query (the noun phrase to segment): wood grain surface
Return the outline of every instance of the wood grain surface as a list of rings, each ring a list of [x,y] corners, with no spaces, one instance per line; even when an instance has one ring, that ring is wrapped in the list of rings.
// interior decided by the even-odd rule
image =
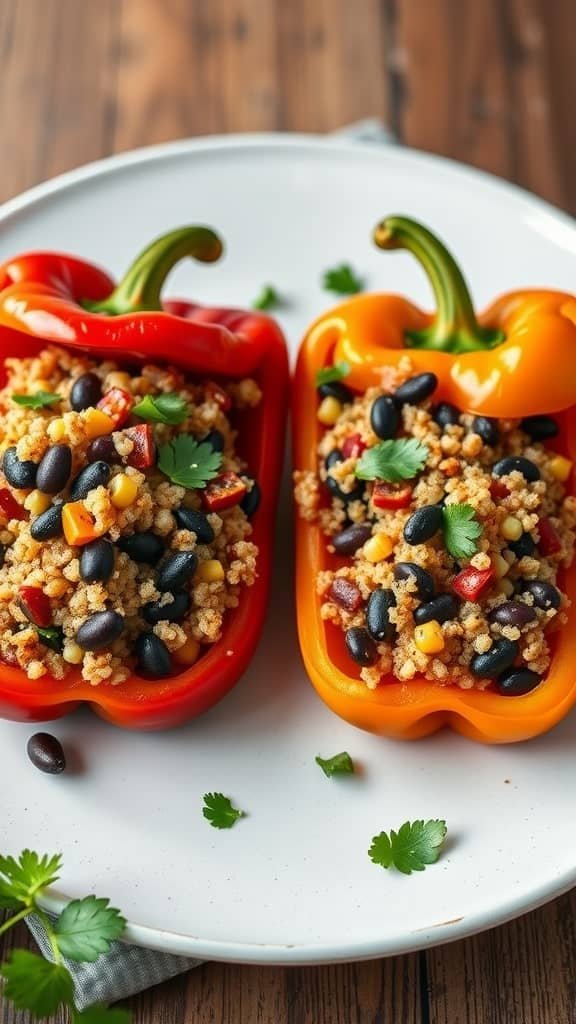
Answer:
[[[576,21],[575,0],[128,0],[0,0],[0,200],[57,173],[116,151],[178,137],[218,132],[272,130],[327,132],[356,119],[374,116],[384,119],[404,143],[459,159],[516,181],[566,209],[576,212],[576,63],[573,56]],[[268,969],[209,964],[130,1001],[137,1024],[576,1024],[576,897],[570,894],[543,909],[488,934],[423,953],[371,963],[321,968]],[[25,928],[0,940],[1,959],[14,947],[30,943]],[[27,1015],[14,1012],[0,997],[1,1024],[26,1024]],[[64,1024],[61,1016],[48,1024]]]

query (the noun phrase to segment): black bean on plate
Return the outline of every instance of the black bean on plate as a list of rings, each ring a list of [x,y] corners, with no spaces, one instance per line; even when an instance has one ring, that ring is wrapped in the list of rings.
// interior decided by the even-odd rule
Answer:
[[[403,533],[405,541],[412,546],[424,543],[430,539],[441,529],[443,522],[443,511],[442,506],[435,504],[433,505],[425,505],[418,508],[411,514],[405,524]]]
[[[102,395],[102,383],[99,377],[93,372],[88,372],[83,374],[75,380],[70,392],[70,403],[73,410],[79,412],[91,407],[96,406]]]
[[[70,501],[77,501],[86,498],[90,491],[100,486],[107,486],[111,475],[111,466],[102,460],[91,463],[81,470],[72,483],[69,495]]]
[[[512,669],[502,674],[496,682],[496,689],[500,695],[513,697],[518,696],[523,696],[529,693],[537,687],[541,681],[541,676],[537,673],[526,668]]]
[[[558,425],[555,419],[550,416],[542,415],[534,415],[536,416],[526,417],[521,422],[521,429],[528,434],[532,441],[541,442],[556,437],[559,431]]]
[[[72,450],[67,444],[56,444],[49,447],[45,453],[38,467],[36,479],[36,485],[38,489],[47,494],[57,494],[66,486],[72,469]]]
[[[370,537],[372,533],[372,529],[371,524],[353,524],[347,527],[331,538],[331,542],[336,552],[341,555],[353,555]]]
[[[124,617],[115,611],[109,610],[93,613],[87,618],[77,631],[76,640],[79,646],[86,651],[98,651],[109,646],[117,640],[123,631],[125,623]]]
[[[435,584],[431,573],[414,563],[410,562],[397,562],[394,567],[394,578],[398,581],[405,581],[411,578],[415,579],[417,585],[416,590],[416,594],[423,600],[429,600],[434,596]]]
[[[198,560],[197,555],[192,551],[178,551],[168,555],[158,568],[156,582],[158,589],[162,592],[172,591],[184,585],[196,571]]]
[[[361,627],[351,627],[346,631],[345,638],[346,647],[351,658],[358,664],[364,667],[372,666],[377,659],[378,655],[376,644],[369,634],[367,630]]]
[[[416,405],[428,399],[435,391],[438,385],[438,380],[436,375],[430,372],[426,372],[407,379],[402,385],[395,390],[394,397],[397,403],[402,404],[409,404]]]
[[[114,549],[111,542],[103,538],[99,538],[87,544],[82,548],[80,558],[80,576],[85,582],[92,583],[100,581],[104,582],[108,580],[112,574],[114,567]]]
[[[427,622],[434,620],[440,623],[451,620],[457,616],[459,603],[454,594],[442,593],[428,601],[421,604],[414,610],[413,617],[416,624],[421,625]]]
[[[477,416],[473,418],[472,427],[472,431],[481,437],[482,441],[487,445],[494,446],[498,443],[500,435],[497,420],[483,416]]]
[[[134,562],[154,565],[158,562],[164,553],[165,549],[164,541],[157,535],[149,531],[145,531],[140,533],[120,537],[116,543],[118,548],[127,554]]]
[[[520,472],[528,482],[534,482],[540,479],[540,471],[534,462],[522,456],[508,456],[501,459],[492,466],[492,473],[496,476],[504,476],[516,471]]]
[[[383,395],[376,399],[371,406],[370,419],[371,426],[374,432],[381,440],[385,440],[394,438],[400,424],[400,416],[398,408],[393,398],[387,395]]]
[[[558,589],[553,585],[547,582],[538,580],[528,580],[521,583],[521,590],[532,595],[535,605],[539,608],[545,610],[552,608],[559,609],[561,602],[561,595]]]
[[[30,737],[27,744],[27,755],[36,768],[46,774],[61,774],[66,769],[66,759],[64,750],[59,740],[51,734],[43,732],[39,732]]]
[[[473,656],[470,663],[470,667],[473,674],[480,678],[495,678],[512,666],[518,655],[519,648],[517,643],[503,637],[494,642],[487,652]]]
[[[47,509],[33,520],[30,527],[30,533],[33,539],[37,541],[44,541],[61,536],[63,531],[62,524],[62,502],[60,501]]]
[[[442,402],[433,407],[432,412],[432,419],[444,430],[449,425],[458,425],[461,414],[459,409],[451,403]]]
[[[11,446],[6,449],[3,458],[2,465],[3,471],[7,481],[14,487],[24,489],[30,489],[35,487],[38,467],[37,463],[30,460],[20,460],[17,455],[17,450],[16,446]]]
[[[195,509],[189,509],[182,505],[180,508],[175,510],[173,514],[180,529],[184,529],[195,533],[199,544],[211,544],[215,537],[214,531],[205,513]]]
[[[396,632],[395,624],[390,621],[390,609],[396,606],[396,600],[393,590],[389,588],[378,588],[372,592],[368,600],[366,608],[366,624],[368,632],[375,641],[380,642],[393,640]]]
[[[142,632],[137,638],[135,645],[135,651],[137,659],[137,668],[146,675],[156,678],[162,678],[170,675],[172,668],[170,653],[162,640],[151,631]]]

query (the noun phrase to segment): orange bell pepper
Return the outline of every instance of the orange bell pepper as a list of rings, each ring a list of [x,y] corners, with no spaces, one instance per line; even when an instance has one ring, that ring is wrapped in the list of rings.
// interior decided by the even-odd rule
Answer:
[[[316,372],[324,367],[343,360],[351,366],[345,385],[358,393],[375,384],[386,388],[392,382],[390,371],[409,353],[415,372],[434,371],[440,382],[434,398],[455,403],[462,411],[513,418],[555,412],[560,434],[551,444],[560,454],[576,460],[576,298],[554,291],[521,291],[499,298],[477,322],[463,277],[450,255],[428,230],[405,218],[393,217],[376,227],[375,241],[381,248],[408,248],[420,257],[431,279],[438,307],[438,315],[425,314],[399,295],[369,294],[353,297],[315,322],[303,340],[297,365],[294,390],[294,463],[297,470],[317,471],[317,446],[324,430],[317,418]],[[326,539],[315,522],[297,519],[297,560],[296,583],[299,639],[308,676],[325,703],[345,720],[368,731],[395,738],[418,739],[447,725],[470,738],[487,743],[504,743],[525,740],[545,732],[561,720],[576,702],[576,660],[573,637],[576,626],[576,568],[561,571],[558,582],[571,601],[566,624],[549,636],[552,659],[547,678],[526,696],[508,697],[493,692],[438,685],[420,677],[403,684],[390,675],[374,691],[366,688],[346,651],[343,632],[321,618],[320,602],[316,595],[316,578],[320,571],[337,568],[343,562],[327,551]]]

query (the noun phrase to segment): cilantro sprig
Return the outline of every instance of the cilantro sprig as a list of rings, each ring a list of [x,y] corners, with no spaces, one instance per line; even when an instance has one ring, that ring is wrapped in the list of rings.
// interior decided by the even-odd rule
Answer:
[[[14,402],[20,406],[33,409],[37,409],[51,405],[62,400],[62,396],[60,394],[48,392],[43,390],[40,390],[35,393],[29,395],[21,394],[13,394],[11,397]]]
[[[483,526],[475,519],[475,510],[468,504],[450,504],[443,507],[443,533],[445,546],[451,555],[456,559],[469,558],[478,550],[477,542],[483,531]]]
[[[341,381],[347,377],[350,372],[350,365],[345,361],[341,361],[329,366],[323,367],[318,370],[316,374],[315,381],[317,388],[327,384]]]
[[[261,311],[268,311],[279,307],[283,304],[280,295],[273,285],[265,284],[262,288],[256,299],[252,302],[252,308]]]
[[[245,816],[245,812],[234,807],[230,799],[221,793],[206,793],[203,798],[204,802],[203,815],[214,828],[223,829],[231,828],[236,822],[240,818]]]
[[[423,871],[429,865],[435,863],[438,859],[447,835],[446,821],[439,819],[407,821],[396,831],[392,830],[388,833],[384,831],[373,838],[368,854],[374,863],[387,869],[392,866],[402,873],[410,874],[414,871]]]
[[[319,754],[315,759],[316,764],[318,764],[326,776],[330,777],[341,774],[353,774],[355,770],[353,760],[348,752],[344,751],[324,760]]]
[[[189,489],[204,489],[209,480],[217,476],[222,462],[222,453],[215,451],[209,443],[205,442],[199,443],[190,435],[182,433],[169,442],[159,447],[158,454],[158,465],[162,472],[171,479],[173,483],[183,486]]]
[[[145,420],[173,425],[178,425],[186,419],[188,414],[188,406],[186,400],[177,393],[170,392],[153,396],[147,395],[138,402],[132,409],[132,413]]]
[[[18,858],[0,855],[0,909],[11,911],[11,916],[0,925],[0,936],[32,913],[40,918],[49,941],[52,953],[52,961],[25,950],[14,950],[0,967],[0,977],[4,979],[3,995],[19,1009],[28,1011],[38,1018],[46,1017],[67,1006],[72,1012],[74,1024],[129,1024],[131,1016],[124,1011],[110,1011],[99,1005],[80,1013],[73,1008],[74,986],[72,976],[63,962],[63,957],[80,962],[93,962],[103,953],[109,952],[112,942],[119,938],[127,923],[118,910],[110,906],[108,900],[91,896],[69,903],[55,921],[45,913],[40,905],[40,898],[45,889],[57,882],[62,865],[62,856],[41,855],[25,849]]]
[[[426,445],[414,438],[402,438],[394,440],[386,440],[364,451],[356,466],[356,477],[365,480],[383,480],[389,482],[398,482],[415,477],[424,467],[429,451]]]
[[[364,282],[349,264],[343,263],[335,267],[325,270],[322,281],[323,288],[338,295],[351,295],[362,291],[364,287]]]

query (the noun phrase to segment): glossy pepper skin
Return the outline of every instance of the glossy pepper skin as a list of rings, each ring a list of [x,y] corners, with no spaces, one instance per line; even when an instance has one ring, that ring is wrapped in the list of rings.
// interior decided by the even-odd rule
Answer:
[[[480,411],[502,416],[498,393],[518,417],[566,407],[554,416],[559,426],[559,436],[547,444],[572,460],[576,459],[576,387],[570,364],[563,362],[549,373],[551,328],[560,327],[555,349],[565,361],[569,345],[576,346],[576,330],[556,312],[542,319],[544,306],[555,311],[574,303],[574,298],[553,293],[525,293],[525,304],[517,297],[497,301],[491,309],[514,308],[526,326],[530,364],[540,366],[537,378],[518,384],[519,377],[502,374],[497,348],[471,353],[470,360],[489,360],[500,374],[500,391],[468,392],[474,403],[466,402],[464,390],[457,388],[449,367],[464,365],[464,357],[428,349],[410,348],[408,331],[428,328],[436,322],[402,298],[385,295],[363,295],[346,302],[315,322],[302,342],[294,382],[293,448],[295,468],[317,472],[317,446],[325,431],[317,420],[318,396],[315,383],[317,370],[344,359],[353,367],[345,384],[360,392],[373,385],[387,386],[389,371],[407,351],[415,365],[414,373],[432,370],[440,376],[441,385],[433,400],[453,401],[464,411]],[[296,518],[297,555],[296,584],[299,640],[308,675],[324,702],[344,719],[365,730],[399,739],[418,739],[447,726],[472,739],[489,744],[516,742],[535,737],[557,724],[576,702],[576,658],[573,638],[576,627],[576,566],[559,573],[559,584],[571,601],[566,624],[548,635],[552,656],[551,668],[542,685],[523,697],[504,697],[492,691],[463,690],[455,686],[441,686],[417,677],[404,685],[390,675],[374,690],[369,690],[359,678],[359,670],[346,652],[343,632],[322,620],[316,590],[317,573],[348,564],[348,560],[327,552],[327,539],[315,523]],[[405,219],[391,218],[377,229],[377,240],[392,238],[396,221],[412,226]],[[441,281],[448,304],[450,277]],[[505,322],[485,319],[493,331]],[[450,324],[445,322],[446,335],[453,340]],[[548,322],[548,330],[543,336],[538,332]],[[540,382],[547,397],[541,402]],[[574,494],[574,482],[566,486]],[[527,328],[537,326],[535,334]]]
[[[66,715],[84,701],[108,721],[125,728],[151,730],[177,726],[210,708],[232,688],[249,665],[261,631],[266,609],[272,557],[272,537],[283,450],[289,378],[285,343],[278,324],[262,313],[206,308],[181,301],[160,303],[160,291],[165,277],[176,261],[188,255],[211,263],[223,250],[219,239],[210,229],[193,227],[174,232],[152,244],[137,260],[118,287],[103,271],[77,258],[53,253],[32,253],[7,261],[0,269],[0,359],[36,353],[49,341],[81,350],[90,357],[107,355],[120,360],[167,360],[198,376],[238,378],[250,373],[260,384],[264,398],[256,408],[239,412],[234,420],[238,431],[238,447],[252,475],[260,482],[263,499],[252,519],[253,539],[260,549],[256,584],[241,591],[239,605],[226,617],[222,639],[210,647],[193,666],[171,677],[150,681],[134,675],[117,687],[91,687],[73,667],[64,681],[45,676],[33,682],[20,670],[0,663],[0,716],[14,720],[42,721]]]

